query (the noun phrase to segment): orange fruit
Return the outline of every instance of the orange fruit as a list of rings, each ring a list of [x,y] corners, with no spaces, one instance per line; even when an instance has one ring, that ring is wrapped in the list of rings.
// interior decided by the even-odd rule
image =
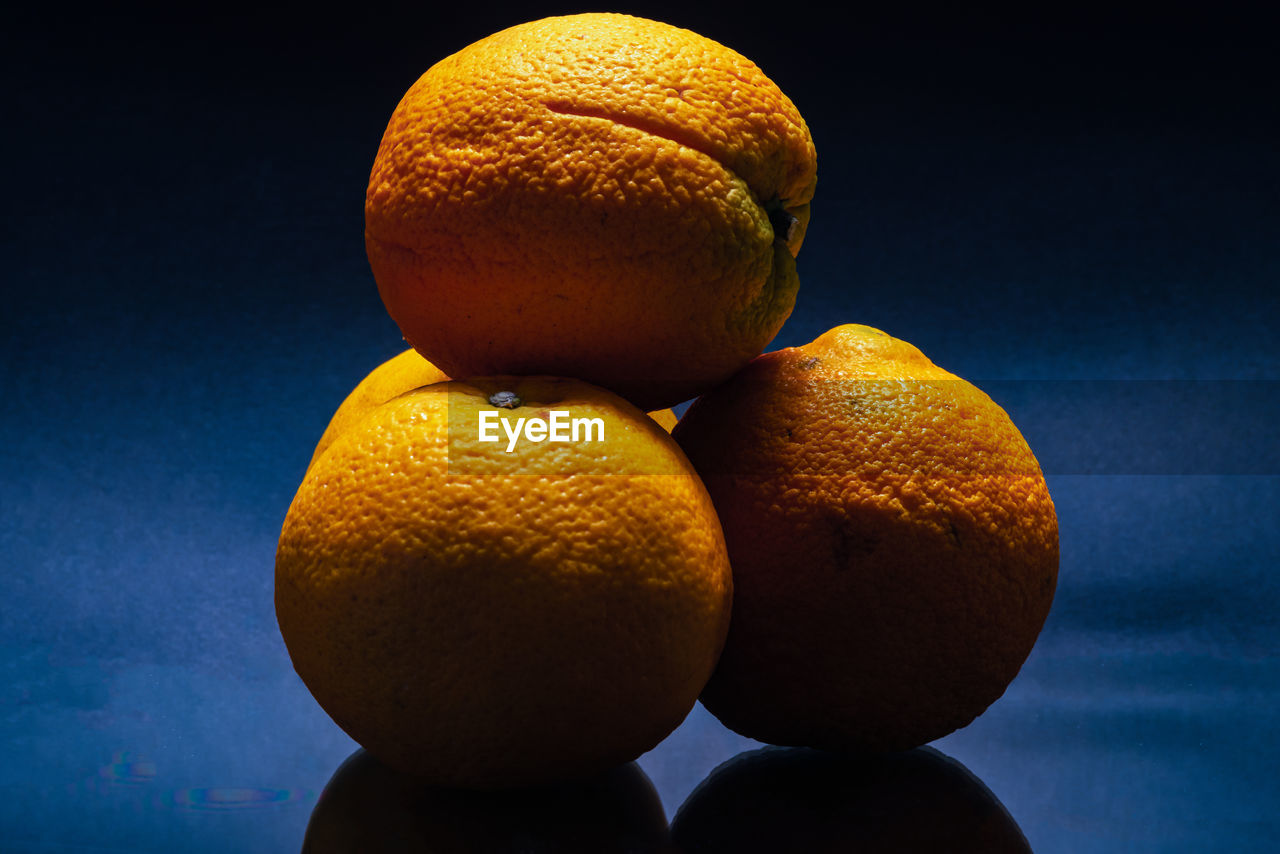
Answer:
[[[660,410],[652,411],[647,414],[651,418],[669,434],[678,422],[678,418],[672,409],[668,408]]]
[[[384,304],[410,344],[452,376],[549,374],[576,377],[609,388],[648,410],[673,405],[715,385],[762,351],[790,313],[798,286],[794,257],[802,242],[815,182],[815,152],[809,131],[795,106],[753,62],[709,38],[659,22],[619,14],[584,14],[540,19],[495,33],[434,64],[407,91],[388,123],[371,172],[365,204],[367,255]]]
[[[479,792],[424,785],[420,779],[392,770],[363,750],[358,750],[339,767],[320,795],[308,823],[302,847],[304,854],[423,854],[430,851],[469,854],[522,851],[564,854],[669,854],[667,817],[654,785],[636,763],[620,765],[584,780],[494,792]]]
[[[442,371],[410,347],[375,368],[347,396],[335,412],[317,444],[308,467],[312,465],[328,447],[336,437],[348,429],[374,408],[401,394],[416,388],[450,379]],[[666,409],[648,414],[669,433],[677,421],[673,411]]]
[[[382,363],[367,375],[346,397],[335,412],[315,448],[309,467],[313,465],[336,438],[357,423],[374,408],[409,390],[449,379],[444,372],[410,348]]]
[[[701,699],[730,729],[765,742],[854,751],[913,748],[966,725],[1001,696],[1028,656],[1051,606],[1059,560],[1056,513],[1037,461],[1006,413],[978,388],[933,365],[917,348],[867,326],[836,327],[807,345],[761,355],[730,381],[692,404],[673,432],[705,482],[720,516],[734,573],[735,597],[731,629],[721,660]]]
[[[634,758],[657,744],[685,718],[710,674],[727,630],[732,584],[720,526],[706,491],[672,438],[636,407],[606,391],[575,380],[551,378],[488,378],[418,387],[378,407],[336,438],[304,477],[285,518],[277,550],[275,600],[279,626],[297,673],[333,720],[379,760],[434,784],[472,788],[516,786],[586,775]],[[586,420],[575,441],[553,441],[557,414]],[[503,419],[496,442],[481,440],[488,417]],[[535,418],[544,424],[542,441],[529,426]]]

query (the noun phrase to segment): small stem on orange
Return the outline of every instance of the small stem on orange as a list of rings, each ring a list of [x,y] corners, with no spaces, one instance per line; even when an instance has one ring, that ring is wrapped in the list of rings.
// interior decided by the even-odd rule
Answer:
[[[489,396],[488,400],[490,404],[496,407],[512,409],[520,407],[523,402],[513,391],[499,391]]]

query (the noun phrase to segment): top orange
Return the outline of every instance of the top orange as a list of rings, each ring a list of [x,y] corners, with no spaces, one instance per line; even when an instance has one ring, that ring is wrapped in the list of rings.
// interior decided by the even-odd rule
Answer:
[[[390,120],[373,165],[366,201],[366,247],[382,299],[410,344],[449,375],[548,374],[576,377],[614,390],[645,409],[661,408],[694,396],[723,380],[764,349],[791,311],[798,286],[794,258],[803,238],[817,173],[810,132],[795,106],[754,63],[715,41],[666,24],[618,14],[584,14],[539,20],[500,31],[435,64],[409,89]]]

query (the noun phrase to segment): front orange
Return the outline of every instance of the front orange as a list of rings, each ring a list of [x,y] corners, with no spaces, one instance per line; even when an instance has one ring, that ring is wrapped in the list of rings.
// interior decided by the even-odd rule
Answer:
[[[732,585],[722,535],[710,499],[672,438],[644,413],[608,392],[574,380],[497,378],[434,384],[405,393],[376,408],[334,440],[309,469],[286,516],[276,556],[276,606],[279,624],[295,668],[319,703],[348,734],[385,763],[440,785],[491,789],[591,774],[635,757],[654,746],[683,720],[710,675],[727,629]],[[552,441],[558,423],[575,440]]]

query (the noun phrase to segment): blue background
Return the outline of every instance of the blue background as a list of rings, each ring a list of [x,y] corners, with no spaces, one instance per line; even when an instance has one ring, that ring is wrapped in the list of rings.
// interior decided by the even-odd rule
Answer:
[[[633,3],[628,10],[694,29],[750,56],[792,97],[811,126],[820,162],[812,223],[798,262],[802,286],[796,310],[773,347],[804,343],[837,323],[865,322],[917,345],[938,364],[988,389],[1008,410],[1044,463],[1060,517],[1062,560],[1058,596],[1038,646],[1007,694],[974,724],[934,745],[966,766],[1004,803],[1036,852],[1265,851],[1280,832],[1277,732],[1280,466],[1276,439],[1280,256],[1280,163],[1268,29],[1236,13],[1020,12],[812,12],[780,6],[761,16],[690,4]],[[330,413],[364,373],[404,346],[377,297],[362,245],[364,183],[386,120],[406,87],[435,60],[498,28],[574,7],[536,5],[400,12],[365,3],[341,12],[196,14],[134,9],[13,13],[6,38],[3,374],[0,378],[0,734],[0,848],[6,851],[296,851],[317,794],[353,747],[293,675],[271,607],[273,552],[283,515]],[[641,763],[671,815],[713,767],[755,744],[726,731],[700,708]]]

